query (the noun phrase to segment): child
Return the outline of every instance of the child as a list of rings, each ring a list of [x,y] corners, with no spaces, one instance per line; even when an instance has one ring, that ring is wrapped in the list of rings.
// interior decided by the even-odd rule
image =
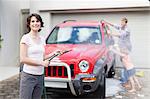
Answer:
[[[133,64],[130,59],[128,52],[126,49],[127,48],[122,48],[121,47],[120,52],[113,49],[111,49],[113,52],[120,55],[122,59],[122,62],[125,67],[126,72],[128,76],[128,81],[129,81],[131,85],[131,90],[130,88],[129,92],[135,92],[136,90],[135,85],[137,84],[138,89],[141,89],[142,87],[139,82],[135,75],[135,71],[136,72]]]

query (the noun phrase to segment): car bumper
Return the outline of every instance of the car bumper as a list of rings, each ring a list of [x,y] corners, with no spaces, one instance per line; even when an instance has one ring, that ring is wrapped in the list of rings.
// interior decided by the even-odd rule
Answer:
[[[59,89],[63,91],[61,92],[65,92],[63,90],[65,89],[70,89],[71,93],[76,96],[81,95],[85,93],[89,93],[93,92],[98,88],[101,78],[102,71],[101,71],[102,69],[99,70],[97,74],[87,74],[83,73],[76,75],[74,79],[71,78],[71,76],[70,69],[68,65],[64,63],[54,63],[50,65],[53,66],[65,66],[67,69],[68,74],[68,78],[61,78],[49,77],[45,77],[45,87],[50,87],[54,89],[55,88],[56,90]]]
[[[73,81],[74,88],[76,93],[79,95],[86,93],[91,93],[95,91],[96,91],[97,87],[98,88],[100,81],[100,77],[99,76],[101,75],[89,74],[78,74],[74,80]]]

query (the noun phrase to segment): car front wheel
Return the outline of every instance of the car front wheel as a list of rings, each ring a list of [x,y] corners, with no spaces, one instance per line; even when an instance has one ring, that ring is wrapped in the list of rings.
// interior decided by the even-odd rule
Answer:
[[[99,99],[105,99],[105,95],[106,91],[105,93],[106,89],[106,80],[105,73],[103,73],[101,77],[100,83],[99,86],[96,91],[96,97]]]

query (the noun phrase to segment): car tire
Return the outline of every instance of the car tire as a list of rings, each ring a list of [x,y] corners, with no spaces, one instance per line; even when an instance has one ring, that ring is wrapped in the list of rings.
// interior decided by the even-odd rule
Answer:
[[[113,64],[109,71],[107,75],[107,78],[113,78],[115,74],[115,68]]]
[[[103,73],[101,77],[100,84],[99,82],[99,87],[97,89],[95,93],[96,98],[101,99],[105,99],[106,87],[106,80],[105,73]]]
[[[106,78],[113,78],[115,74],[115,60],[114,60],[111,67],[108,72],[106,76],[108,77]]]

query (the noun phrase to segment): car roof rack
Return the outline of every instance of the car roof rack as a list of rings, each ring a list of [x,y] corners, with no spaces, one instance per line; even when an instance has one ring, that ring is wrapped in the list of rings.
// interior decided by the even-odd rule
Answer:
[[[66,21],[62,21],[64,22],[62,23],[71,22],[73,21],[73,22],[77,20],[65,20]]]

